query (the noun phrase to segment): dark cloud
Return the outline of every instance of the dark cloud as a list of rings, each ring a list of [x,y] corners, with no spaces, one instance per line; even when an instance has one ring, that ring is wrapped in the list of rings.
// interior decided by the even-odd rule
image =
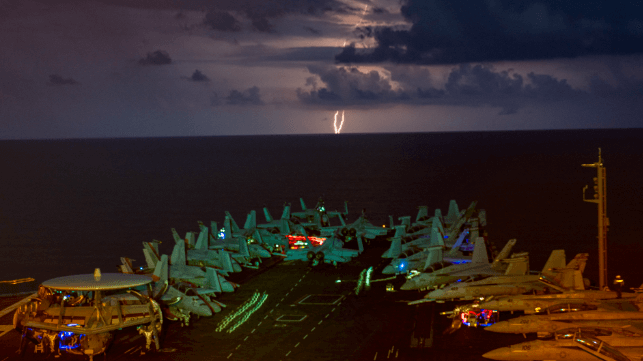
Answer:
[[[571,99],[588,95],[585,92],[572,88],[565,79],[559,80],[549,75],[530,73],[525,77],[510,71],[495,71],[491,66],[462,64],[451,70],[444,85],[439,87],[433,85],[428,70],[415,68],[395,68],[390,71],[390,79],[382,77],[376,70],[364,74],[355,68],[338,67],[315,67],[311,66],[307,69],[315,76],[309,78],[306,83],[309,90],[298,89],[298,97],[303,103],[334,106],[350,106],[368,104],[374,105],[400,103],[455,105],[474,106],[492,106],[501,108],[500,115],[513,114],[526,104],[536,102],[551,102]],[[394,87],[392,81],[396,83]]]
[[[71,78],[66,79],[58,75],[54,74],[50,75],[49,76],[49,80],[48,84],[53,85],[75,85],[79,84],[78,82]]]
[[[226,98],[226,104],[233,105],[262,105],[263,101],[261,100],[258,87],[255,86],[240,92],[236,90],[232,90]]]
[[[162,65],[171,64],[172,60],[167,52],[162,50],[158,50],[151,53],[148,53],[146,57],[139,60],[139,64],[144,65]]]
[[[222,31],[230,31],[235,32],[241,30],[241,26],[240,22],[229,13],[225,11],[213,11],[215,10],[207,12],[204,20],[204,24],[210,26],[212,29]]]
[[[456,2],[440,0],[405,0],[401,12],[412,25],[407,31],[386,27],[375,29],[376,48],[369,50],[356,50],[353,46],[347,47],[336,57],[336,61],[342,63],[363,63],[388,62],[426,64],[451,64],[486,61],[544,59],[603,54],[625,55],[643,52],[643,6],[642,2],[581,1],[531,0],[523,1],[501,0],[494,1],[480,0],[469,0],[465,2]]]
[[[304,29],[311,33],[316,35],[320,35],[321,33],[321,31],[320,31],[308,26],[305,26]]]
[[[211,80],[200,71],[199,70],[195,70],[190,79],[190,80],[195,81],[208,81]]]

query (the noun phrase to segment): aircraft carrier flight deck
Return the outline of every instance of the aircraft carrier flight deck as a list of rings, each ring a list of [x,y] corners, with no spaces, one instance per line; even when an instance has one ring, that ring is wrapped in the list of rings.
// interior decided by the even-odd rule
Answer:
[[[193,319],[186,327],[175,321],[165,321],[161,334],[161,350],[144,353],[145,337],[132,328],[119,331],[106,355],[107,360],[153,359],[158,360],[381,360],[387,359],[408,360],[486,360],[480,355],[495,348],[523,341],[523,335],[500,335],[485,331],[481,328],[465,327],[450,335],[443,335],[443,331],[450,325],[450,319],[439,315],[440,311],[452,309],[454,305],[430,303],[410,306],[405,302],[420,298],[420,293],[413,291],[386,292],[387,284],[391,283],[397,291],[404,278],[400,275],[397,279],[371,283],[371,290],[355,294],[356,282],[363,271],[373,265],[373,281],[388,277],[380,272],[388,260],[381,258],[382,252],[388,248],[389,242],[375,239],[362,254],[350,262],[335,267],[329,264],[312,267],[305,261],[281,261],[276,256],[264,262],[259,269],[229,277],[242,285],[234,292],[221,295],[217,300],[226,305],[223,311],[209,318]],[[24,359],[44,359],[46,354],[35,352],[33,344],[22,357],[17,353],[21,335],[11,327],[13,312],[0,317],[0,361]],[[0,299],[2,309],[24,297]],[[80,360],[83,356],[62,354],[59,359]],[[102,360],[104,356],[99,354],[95,359]]]

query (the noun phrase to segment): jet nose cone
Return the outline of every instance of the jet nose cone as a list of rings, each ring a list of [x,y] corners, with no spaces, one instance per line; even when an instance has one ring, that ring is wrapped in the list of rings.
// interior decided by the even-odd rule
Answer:
[[[511,360],[516,359],[511,357],[511,349],[508,347],[503,347],[501,348],[495,349],[484,354],[482,356],[489,359],[498,360]]]
[[[492,325],[485,327],[485,330],[493,332],[504,333],[510,332],[509,331],[509,325],[507,321],[501,321]]]
[[[212,312],[210,308],[207,305],[203,304],[203,305],[199,307],[196,313],[200,316],[205,317],[207,317],[212,316]]]
[[[223,292],[234,292],[234,288],[232,284],[228,282],[221,282],[221,287]]]
[[[233,263],[233,272],[241,272],[242,270],[241,266],[239,264],[235,263],[234,265]]]
[[[443,290],[437,289],[439,290],[435,290],[431,291],[424,296],[424,298],[431,299],[442,299],[446,297],[446,292]]]
[[[411,280],[407,280],[402,286],[401,284],[400,290],[413,290],[414,288],[414,282]]]

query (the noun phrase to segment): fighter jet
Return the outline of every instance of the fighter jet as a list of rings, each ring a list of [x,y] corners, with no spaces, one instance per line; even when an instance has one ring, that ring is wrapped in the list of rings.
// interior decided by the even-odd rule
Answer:
[[[545,337],[557,330],[573,327],[614,327],[621,328],[632,327],[633,323],[641,323],[643,319],[643,312],[640,312],[643,294],[639,294],[635,299],[625,300],[621,299],[608,301],[603,301],[599,303],[586,303],[580,304],[564,303],[550,307],[532,315],[523,316],[508,320],[499,322],[486,328],[488,330],[493,332],[522,334],[531,333],[538,333],[539,337]]]
[[[454,283],[443,288],[429,292],[425,297],[426,299],[444,300],[448,299],[453,300],[458,299],[471,300],[483,297],[502,295],[515,295],[533,291],[544,291],[546,286],[540,281],[543,276],[550,278],[563,287],[574,288],[576,277],[568,274],[577,274],[582,287],[582,274],[580,270],[584,269],[588,254],[579,254],[565,268],[565,255],[564,250],[554,250],[547,261],[540,274],[529,274],[529,259],[527,253],[515,254],[510,258],[504,260],[508,265],[504,275],[492,276],[476,281]]]
[[[344,203],[345,211],[344,213],[334,212],[329,213],[326,208],[323,199],[320,197],[315,207],[313,208],[307,208],[302,197],[300,201],[302,212],[290,212],[291,220],[297,220],[297,223],[309,228],[318,228],[330,226],[330,218],[333,216],[344,218],[348,215],[348,206],[346,200]]]
[[[358,255],[363,251],[363,245],[360,238],[357,239],[358,246],[358,250],[343,248],[343,243],[338,237],[331,237],[326,239],[322,245],[313,247],[311,242],[306,242],[306,246],[298,249],[287,250],[285,261],[296,260],[310,261],[313,266],[316,266],[323,263],[329,263],[336,266],[340,263],[347,262]]]
[[[401,287],[402,290],[428,289],[442,285],[447,284],[472,277],[482,275],[499,275],[504,273],[504,265],[501,261],[508,257],[516,241],[515,239],[509,240],[505,246],[492,263],[489,262],[484,237],[477,237],[471,263],[454,264],[438,269],[428,269],[424,272],[409,275],[406,282]]]
[[[520,361],[535,360],[574,360],[591,361],[598,360],[639,361],[643,351],[643,335],[639,332],[633,332],[625,330],[605,328],[570,328],[556,331],[553,338],[548,340],[538,340],[516,344],[509,347],[504,347],[493,350],[482,355],[483,357],[496,360]]]

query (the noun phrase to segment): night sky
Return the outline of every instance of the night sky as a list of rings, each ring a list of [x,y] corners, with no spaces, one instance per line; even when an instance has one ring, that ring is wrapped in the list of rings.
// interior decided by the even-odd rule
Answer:
[[[0,139],[83,138],[334,133],[334,114],[346,114],[342,133],[461,131],[641,127],[643,108],[643,1],[619,1],[565,0],[465,0],[461,1],[393,0],[0,0]]]

